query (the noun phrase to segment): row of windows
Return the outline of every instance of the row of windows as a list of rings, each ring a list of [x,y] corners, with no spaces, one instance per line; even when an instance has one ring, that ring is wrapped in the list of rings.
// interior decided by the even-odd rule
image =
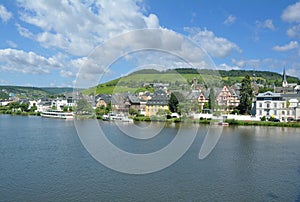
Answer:
[[[285,103],[280,103],[282,104],[278,103],[268,103],[264,106],[267,108],[272,108],[270,107],[274,108],[278,108],[279,105],[281,108],[285,108]],[[263,103],[259,103],[259,108],[262,108],[263,107]]]
[[[282,115],[286,115],[285,114],[289,116],[290,115],[295,115],[295,111],[289,110],[288,109],[285,113],[285,111],[281,111],[281,116]],[[274,113],[273,114],[269,111],[266,112],[267,117],[268,116],[271,115],[271,114],[277,116],[275,115],[279,115],[278,112],[279,111],[280,112],[279,110],[274,110]],[[259,110],[259,115],[263,115],[263,110]]]

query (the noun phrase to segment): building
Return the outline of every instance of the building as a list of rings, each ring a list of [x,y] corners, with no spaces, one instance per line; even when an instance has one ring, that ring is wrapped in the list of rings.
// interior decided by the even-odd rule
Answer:
[[[300,86],[295,83],[289,83],[287,82],[287,78],[285,68],[283,69],[282,82],[282,86],[280,87],[274,87],[274,91],[275,93],[288,94],[295,94],[299,92]]]
[[[146,108],[146,116],[150,116],[149,117],[157,115],[157,112],[160,110],[169,110],[168,102],[168,98],[165,96],[158,95],[154,95],[151,99],[147,101]]]
[[[95,99],[96,99],[96,107],[107,107],[107,106],[111,101],[111,95],[105,94],[101,94],[97,95]]]
[[[236,93],[234,89],[230,88],[229,87],[225,85],[221,90],[216,91],[216,100],[219,107],[221,107],[222,111],[231,111],[236,107],[238,106],[240,102],[238,94]]]
[[[258,94],[256,98],[255,108],[256,110],[256,116],[261,118],[261,117],[265,116],[267,118],[273,117],[278,119],[281,121],[286,121],[299,120],[300,118],[300,104],[299,99],[289,99],[283,95],[278,93],[273,93],[269,91],[267,92]]]
[[[269,118],[272,116],[274,116],[281,119],[285,114],[286,102],[281,95],[282,94],[277,93],[273,93],[269,91],[264,93],[259,93],[256,98],[256,104],[255,102],[256,112],[256,116],[260,117],[260,118],[264,116],[268,118]]]

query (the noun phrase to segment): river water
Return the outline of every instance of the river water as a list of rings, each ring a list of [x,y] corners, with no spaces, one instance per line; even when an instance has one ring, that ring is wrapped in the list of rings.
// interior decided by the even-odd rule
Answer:
[[[204,125],[199,127],[195,140],[186,153],[175,163],[165,169],[150,174],[140,175],[133,175],[117,172],[106,167],[95,160],[87,151],[82,144],[77,134],[73,121],[69,121],[36,117],[0,115],[0,201],[296,201],[300,201],[300,129],[294,128],[260,127],[224,127],[221,138],[210,155],[202,161],[198,159],[199,150],[203,141],[209,126]],[[172,141],[179,125],[166,126],[160,135],[150,140],[136,140],[123,134],[112,122],[99,122],[111,142],[121,148],[130,152],[146,153],[155,151]],[[146,130],[156,130],[156,124],[151,124]],[[137,126],[145,127],[145,123],[136,123]],[[129,124],[125,127],[130,128],[134,126]]]

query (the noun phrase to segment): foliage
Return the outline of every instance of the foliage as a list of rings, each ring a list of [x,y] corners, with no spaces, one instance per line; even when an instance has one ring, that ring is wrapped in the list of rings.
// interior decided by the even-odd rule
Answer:
[[[211,109],[212,113],[216,107],[216,100],[214,90],[212,87],[210,90],[208,102],[208,108]]]
[[[252,100],[254,95],[253,94],[253,89],[251,85],[251,81],[250,76],[246,75],[244,79],[243,78],[242,83],[240,91],[240,103],[238,107],[239,110],[241,114],[249,114],[247,113],[251,110],[252,104]]]
[[[82,115],[88,114],[92,114],[94,110],[93,109],[90,103],[87,103],[89,102],[85,99],[79,99],[77,102],[76,113],[79,114],[84,114]]]
[[[271,88],[265,86],[263,87],[259,87],[259,91],[258,92],[260,93],[264,93],[269,91],[273,92],[272,91],[275,89]]]
[[[175,94],[173,93],[172,92],[168,103],[170,111],[174,113],[174,112],[178,112],[178,106],[179,102]]]
[[[129,114],[132,115],[138,115],[139,113],[137,112],[139,111],[133,108],[130,108],[129,110]]]
[[[261,117],[261,121],[266,121],[266,116],[262,116],[264,117]]]

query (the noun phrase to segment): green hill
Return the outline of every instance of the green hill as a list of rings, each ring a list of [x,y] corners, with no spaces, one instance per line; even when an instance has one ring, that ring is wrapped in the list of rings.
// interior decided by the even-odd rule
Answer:
[[[242,81],[245,76],[248,75],[256,79],[257,83],[267,86],[272,85],[280,86],[282,79],[282,75],[273,72],[263,71],[232,70],[228,71],[222,70],[215,71],[206,69],[200,70],[189,68],[187,69],[181,68],[179,69],[172,69],[164,71],[159,71],[151,69],[136,71],[127,76],[122,77],[105,83],[100,84],[92,88],[87,89],[82,92],[85,94],[102,94],[110,94],[118,92],[134,92],[138,91],[151,90],[143,87],[145,83],[167,83],[171,86],[168,88],[175,90],[184,88],[185,85],[187,90],[193,82],[194,78],[197,78],[199,83],[203,83],[208,86],[213,85],[211,86],[221,87],[224,85],[229,85],[229,86]],[[300,83],[299,79],[295,77],[287,76],[288,83]]]
[[[65,88],[47,87],[43,88],[45,87],[40,88],[36,87],[16,86],[0,86],[0,99],[6,99],[8,98],[10,93],[12,93],[20,98],[40,98],[46,96],[53,96],[73,91],[73,88]]]

